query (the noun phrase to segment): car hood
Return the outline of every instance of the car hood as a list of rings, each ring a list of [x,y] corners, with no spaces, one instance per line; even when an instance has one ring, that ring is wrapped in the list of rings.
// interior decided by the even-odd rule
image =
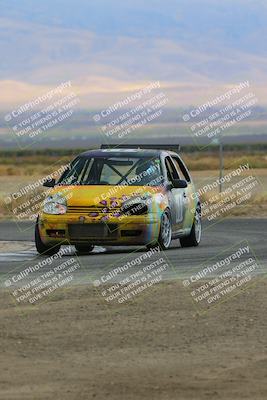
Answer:
[[[76,206],[99,207],[114,207],[112,208],[120,207],[127,199],[135,197],[157,196],[159,198],[159,202],[165,198],[165,189],[161,187],[139,186],[120,186],[92,185],[90,186],[57,186],[50,191],[49,195],[52,196],[57,193],[66,198],[68,206]]]

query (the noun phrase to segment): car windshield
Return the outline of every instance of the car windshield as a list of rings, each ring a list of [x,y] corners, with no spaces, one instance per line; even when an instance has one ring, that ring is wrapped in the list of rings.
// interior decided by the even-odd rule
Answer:
[[[59,185],[116,185],[139,186],[147,185],[148,186],[157,186],[161,185],[163,180],[161,170],[160,158],[143,158],[123,156],[119,157],[109,156],[104,157],[95,157],[91,158],[87,157],[79,157],[72,162],[67,170],[63,174],[57,183]]]

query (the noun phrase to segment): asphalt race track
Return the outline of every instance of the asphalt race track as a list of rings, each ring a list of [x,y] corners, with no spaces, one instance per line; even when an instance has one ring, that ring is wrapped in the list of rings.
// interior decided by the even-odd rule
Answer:
[[[169,266],[163,275],[163,280],[176,279],[184,279],[201,270],[203,266],[224,258],[241,247],[249,246],[259,264],[256,274],[265,274],[267,270],[267,219],[241,219],[227,219],[214,223],[204,223],[202,241],[200,246],[196,248],[181,248],[178,240],[174,241],[171,248],[162,255]],[[11,275],[32,266],[46,258],[37,254],[33,241],[33,228],[31,222],[24,222],[18,226],[15,222],[3,221],[0,225],[0,286],[4,287],[5,279]],[[54,266],[73,257],[79,261],[80,268],[74,273],[75,277],[70,284],[92,284],[102,273],[124,265],[128,262],[138,258],[144,254],[145,248],[127,247],[116,247],[110,248],[98,247],[89,255],[76,255],[74,247],[68,248],[66,246],[67,251],[60,260],[54,260]],[[35,276],[51,269],[51,264],[42,266],[42,272],[32,272]],[[140,269],[140,264],[137,263],[131,267],[131,273]],[[149,263],[150,259],[142,263]],[[232,265],[237,261],[232,260]],[[112,280],[116,282],[116,277]]]

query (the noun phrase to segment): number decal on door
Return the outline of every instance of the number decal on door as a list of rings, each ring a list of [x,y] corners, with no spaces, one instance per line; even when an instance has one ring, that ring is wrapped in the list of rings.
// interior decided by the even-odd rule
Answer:
[[[178,223],[182,222],[183,218],[183,194],[181,193],[176,193],[174,197],[175,197],[175,201],[176,215],[176,223]]]

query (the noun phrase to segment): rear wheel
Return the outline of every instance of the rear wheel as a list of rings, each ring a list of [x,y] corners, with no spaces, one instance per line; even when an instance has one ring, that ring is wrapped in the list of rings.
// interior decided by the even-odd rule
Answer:
[[[198,246],[201,240],[202,228],[201,218],[201,214],[200,205],[196,210],[196,211],[193,224],[191,230],[190,235],[182,238],[180,238],[180,241],[181,247],[194,247]]]
[[[88,254],[92,251],[94,247],[93,245],[79,244],[75,244],[76,251],[80,254]]]
[[[60,245],[50,246],[43,243],[40,235],[38,223],[38,218],[35,225],[35,244],[37,251],[40,255],[45,255],[50,256],[54,255],[59,251],[61,246]]]

